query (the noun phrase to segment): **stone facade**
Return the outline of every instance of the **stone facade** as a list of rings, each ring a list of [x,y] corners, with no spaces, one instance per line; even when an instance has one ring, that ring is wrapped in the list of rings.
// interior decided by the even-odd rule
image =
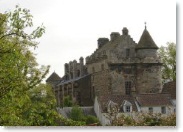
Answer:
[[[97,96],[100,107],[107,107],[108,101],[112,100],[119,104],[120,106],[124,104],[125,101],[133,105],[127,108],[132,107],[132,110],[140,109],[138,105],[139,102],[135,99],[139,97],[138,96],[146,94],[148,96],[152,95],[160,94],[162,90],[161,69],[162,64],[157,54],[158,47],[153,40],[146,28],[144,30],[141,37],[139,42],[137,43],[132,39],[127,28],[123,28],[121,36],[119,32],[112,32],[110,35],[110,40],[107,38],[98,38],[98,48],[89,56],[85,58],[86,63],[84,65],[84,59],[81,57],[78,64],[76,60],[65,64],[65,74],[62,78],[60,82],[54,86],[54,89],[58,104],[58,106],[63,106],[63,102],[64,96],[70,95],[79,105],[84,106],[90,106],[94,105],[95,100]],[[157,97],[159,97],[159,100],[161,100],[161,95]],[[127,107],[122,106],[124,110]]]

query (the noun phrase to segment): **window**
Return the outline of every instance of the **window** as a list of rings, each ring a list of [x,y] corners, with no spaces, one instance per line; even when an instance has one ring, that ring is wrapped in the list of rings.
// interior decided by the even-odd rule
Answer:
[[[93,66],[92,68],[92,72],[94,73],[95,72],[95,68]]]
[[[153,108],[151,107],[149,107],[149,113],[153,113]]]
[[[166,114],[166,107],[161,107],[161,112],[162,114]]]
[[[132,68],[124,68],[124,70],[123,70],[125,74],[131,74],[132,72]]]
[[[104,55],[106,55],[106,51],[104,49],[103,54]]]
[[[126,95],[130,95],[131,93],[131,81],[126,81],[125,84],[125,89]]]
[[[130,55],[130,49],[126,49],[126,57],[129,57]]]
[[[123,112],[121,111],[126,112],[129,113],[127,112],[132,112],[132,105],[129,101],[125,100],[124,100],[121,106],[120,111]]]
[[[77,76],[80,77],[80,70],[77,70]]]
[[[70,76],[71,78],[69,79],[73,79],[73,73],[71,71]]]
[[[104,70],[104,64],[101,64],[101,70]]]
[[[126,112],[130,112],[131,111],[130,107],[131,108],[130,106],[126,106]]]
[[[96,97],[95,96],[95,88],[96,87],[92,86],[92,98]]]

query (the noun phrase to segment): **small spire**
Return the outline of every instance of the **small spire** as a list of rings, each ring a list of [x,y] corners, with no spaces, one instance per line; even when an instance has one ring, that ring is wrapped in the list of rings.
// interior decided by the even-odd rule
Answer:
[[[146,29],[146,25],[147,23],[145,21],[144,25],[145,23],[145,31]]]

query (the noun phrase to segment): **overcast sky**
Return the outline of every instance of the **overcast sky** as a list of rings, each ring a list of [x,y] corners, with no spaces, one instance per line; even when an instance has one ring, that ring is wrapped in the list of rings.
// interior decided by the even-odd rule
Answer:
[[[51,67],[49,75],[54,71],[63,77],[64,71],[64,63],[75,60],[76,58],[77,62],[82,55],[84,58],[94,52],[97,47],[97,39],[100,37],[109,37],[111,32],[118,32],[122,35],[122,28],[127,27],[131,36],[137,44],[144,29],[144,22],[147,22],[147,29],[150,33],[155,42],[159,46],[164,45],[168,42],[176,42],[176,0],[0,0],[0,12],[10,11],[14,9],[16,4],[23,8],[28,8],[31,12],[34,17],[33,20],[35,26],[39,26],[43,23],[46,28],[46,32],[41,39],[37,40],[41,43],[38,46],[35,52],[37,55],[37,60],[40,65],[51,65]]]

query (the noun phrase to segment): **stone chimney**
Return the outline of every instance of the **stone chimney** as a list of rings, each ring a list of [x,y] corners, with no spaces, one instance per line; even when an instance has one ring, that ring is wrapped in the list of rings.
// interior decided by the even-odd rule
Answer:
[[[77,70],[76,72],[77,68],[77,61],[75,59],[73,62],[73,78],[74,80],[77,76]]]
[[[79,61],[80,59],[80,77],[84,75],[84,66],[83,57],[80,57]]]
[[[124,35],[128,35],[128,30],[125,26],[122,30],[122,34]]]
[[[100,48],[108,42],[109,42],[109,39],[107,38],[99,38],[98,41],[98,48]]]
[[[65,76],[67,73],[68,71],[69,73],[69,67],[68,63],[65,63],[65,70],[64,68],[65,72]]]
[[[110,34],[110,38],[112,42],[113,41],[120,36],[120,33],[118,32],[113,32]]]

